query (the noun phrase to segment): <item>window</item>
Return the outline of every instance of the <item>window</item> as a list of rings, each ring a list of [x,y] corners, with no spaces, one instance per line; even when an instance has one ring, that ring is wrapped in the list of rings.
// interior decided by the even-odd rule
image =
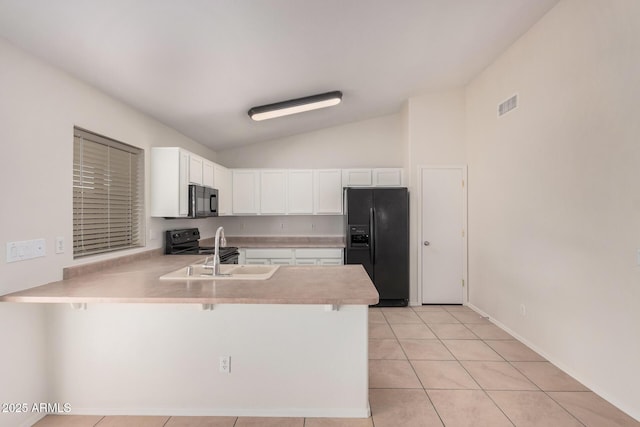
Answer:
[[[143,246],[144,192],[144,153],[141,149],[74,127],[73,174],[73,249],[74,258],[130,248]]]

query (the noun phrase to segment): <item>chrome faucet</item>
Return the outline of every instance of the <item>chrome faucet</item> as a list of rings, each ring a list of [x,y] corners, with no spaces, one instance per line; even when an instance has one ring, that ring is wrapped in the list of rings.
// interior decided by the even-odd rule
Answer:
[[[214,254],[211,261],[211,257],[206,257],[203,267],[208,269],[212,269],[211,276],[220,276],[220,258],[219,254],[220,244],[226,247],[226,239],[224,234],[224,230],[222,226],[217,228],[214,241]]]

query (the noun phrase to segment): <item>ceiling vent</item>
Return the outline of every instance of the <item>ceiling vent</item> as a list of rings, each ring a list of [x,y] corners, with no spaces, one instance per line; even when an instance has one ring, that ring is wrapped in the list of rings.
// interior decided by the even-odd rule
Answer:
[[[498,117],[500,117],[504,115],[510,111],[516,108],[518,104],[518,95],[516,94],[511,97],[498,105]]]

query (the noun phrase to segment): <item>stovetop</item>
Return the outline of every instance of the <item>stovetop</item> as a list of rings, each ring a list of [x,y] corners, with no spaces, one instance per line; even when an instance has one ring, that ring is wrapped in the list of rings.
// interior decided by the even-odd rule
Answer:
[[[213,246],[200,246],[199,243],[200,234],[198,228],[188,228],[190,229],[167,230],[165,233],[165,254],[170,254],[174,255],[183,254],[194,254],[213,255],[215,251]],[[222,264],[226,261],[238,257],[238,247],[219,247],[219,254]]]

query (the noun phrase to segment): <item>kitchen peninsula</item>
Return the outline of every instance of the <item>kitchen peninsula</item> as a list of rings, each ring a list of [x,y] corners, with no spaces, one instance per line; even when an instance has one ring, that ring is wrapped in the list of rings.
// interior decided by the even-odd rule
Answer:
[[[74,414],[203,415],[337,417],[368,417],[368,305],[378,303],[378,293],[362,266],[281,266],[269,280],[159,280],[162,275],[202,260],[201,256],[154,256],[0,297],[4,303],[55,303],[46,305],[48,337],[51,401],[70,402]]]

